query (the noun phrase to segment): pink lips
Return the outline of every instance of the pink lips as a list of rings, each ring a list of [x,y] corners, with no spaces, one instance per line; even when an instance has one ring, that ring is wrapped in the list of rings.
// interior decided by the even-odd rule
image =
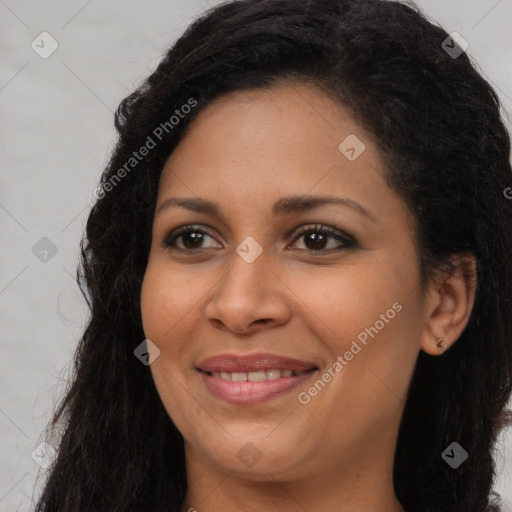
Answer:
[[[242,355],[223,354],[206,359],[198,365],[202,378],[210,392],[216,397],[233,404],[245,405],[263,402],[284,394],[288,392],[310,377],[318,369],[312,364],[294,359],[269,354]],[[268,370],[287,370],[299,374],[258,382],[225,380],[211,373],[238,373],[261,372]]]
[[[315,367],[314,365],[297,360],[272,354],[260,353],[261,354],[244,355],[223,354],[211,357],[198,364],[198,369],[208,373],[217,372],[245,372],[269,369],[274,369],[298,371],[306,371]]]

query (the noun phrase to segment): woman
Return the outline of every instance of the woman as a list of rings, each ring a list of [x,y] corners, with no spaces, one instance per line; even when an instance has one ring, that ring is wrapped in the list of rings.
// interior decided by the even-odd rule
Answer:
[[[89,216],[79,276],[92,313],[76,354],[74,381],[50,424],[49,438],[60,424],[59,451],[36,510],[40,511],[212,511],[337,510],[478,512],[500,510],[491,500],[495,438],[506,423],[505,407],[512,387],[512,218],[509,136],[500,118],[498,97],[469,61],[461,41],[429,22],[412,6],[385,0],[232,1],[213,8],[190,26],[140,88],[122,102],[115,118],[120,138],[96,194],[98,199]]]

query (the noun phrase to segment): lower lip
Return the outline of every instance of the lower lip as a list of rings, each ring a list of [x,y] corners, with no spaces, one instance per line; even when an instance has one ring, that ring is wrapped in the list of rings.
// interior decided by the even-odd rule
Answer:
[[[206,372],[200,371],[202,377],[207,387],[213,395],[220,399],[233,404],[244,405],[254,404],[264,402],[283,395],[287,393],[315,374],[319,370],[313,369],[299,376],[285,377],[281,377],[277,379],[260,382],[253,382],[249,381],[241,382],[230,381],[214,377]]]

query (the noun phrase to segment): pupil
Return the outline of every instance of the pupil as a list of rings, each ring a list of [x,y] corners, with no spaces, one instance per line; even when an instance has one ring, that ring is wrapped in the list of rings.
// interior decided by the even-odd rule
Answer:
[[[190,248],[196,248],[197,244],[197,242],[201,242],[202,235],[203,234],[194,232],[192,232],[184,234],[183,239],[183,243],[185,247]],[[189,244],[190,240],[192,243]]]
[[[315,233],[309,233],[306,238],[306,245],[308,245],[308,242],[313,242],[313,247],[311,248],[316,248],[323,247],[325,241],[325,237],[323,235],[319,235]]]

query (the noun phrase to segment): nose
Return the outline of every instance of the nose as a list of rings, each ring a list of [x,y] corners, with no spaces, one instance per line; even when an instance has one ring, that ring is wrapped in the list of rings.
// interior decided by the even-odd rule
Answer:
[[[288,322],[291,316],[291,308],[290,303],[285,296],[289,290],[276,271],[270,267],[270,263],[264,252],[251,263],[247,262],[235,252],[229,262],[229,267],[223,277],[218,283],[215,293],[206,306],[206,314],[209,321],[215,328],[239,334],[246,334],[273,327],[283,325]]]

